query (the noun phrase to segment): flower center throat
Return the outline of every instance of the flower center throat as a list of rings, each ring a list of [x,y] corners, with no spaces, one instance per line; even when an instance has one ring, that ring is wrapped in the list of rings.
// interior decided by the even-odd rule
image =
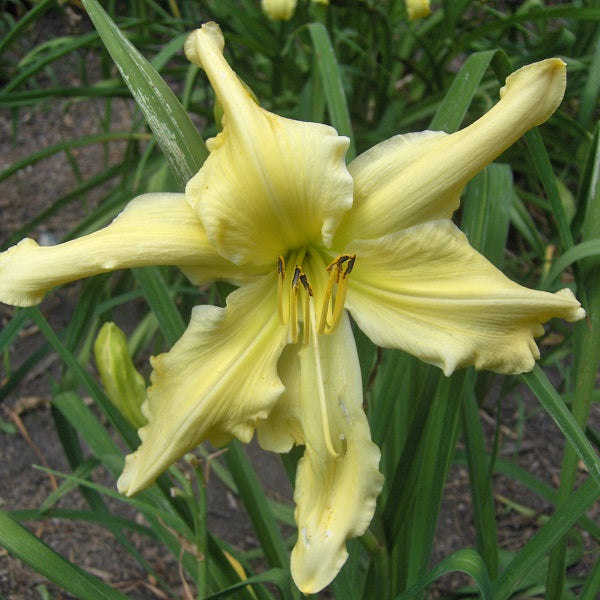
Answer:
[[[318,313],[314,305],[315,295],[308,276],[303,270],[301,264],[304,253],[296,257],[300,264],[296,264],[290,278],[286,272],[285,260],[280,254],[277,258],[278,295],[278,315],[283,326],[289,324],[291,343],[297,343],[299,338],[299,325],[298,302],[302,301],[302,321],[303,325],[302,344],[308,344],[312,329],[314,335],[329,334],[336,330],[341,320],[345,302],[348,280],[356,259],[356,255],[348,254],[341,254],[327,266],[326,270],[329,274],[327,284],[322,295],[320,309]],[[317,313],[319,317],[317,324],[316,320]]]

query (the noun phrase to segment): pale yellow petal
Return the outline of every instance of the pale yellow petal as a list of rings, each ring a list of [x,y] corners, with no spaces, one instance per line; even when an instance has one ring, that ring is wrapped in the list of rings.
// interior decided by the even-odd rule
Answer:
[[[108,226],[87,236],[54,246],[40,246],[32,239],[27,238],[0,254],[0,301],[19,306],[30,306],[41,302],[46,292],[55,286],[92,275],[122,268],[156,265],[175,265],[181,267],[194,283],[198,284],[217,279],[227,279],[238,283],[252,275],[249,269],[243,271],[217,254],[208,241],[201,223],[182,194],[146,194],[131,201],[119,216]]]
[[[238,289],[228,297],[227,307],[199,306],[193,310],[191,321],[186,331],[170,352],[155,357],[152,361],[154,370],[143,411],[149,423],[139,431],[142,443],[138,450],[126,458],[125,468],[118,482],[119,491],[130,496],[149,485],[173,462],[205,440],[220,444],[235,436],[245,443],[251,439],[257,421],[266,418],[283,389],[276,370],[277,362],[287,337],[287,332],[279,323],[276,306],[276,279],[274,273]]]
[[[266,421],[259,424],[258,433],[260,444],[271,450],[286,451],[292,443],[305,444],[305,453],[298,465],[294,498],[296,505],[295,516],[298,528],[298,539],[291,555],[291,571],[296,584],[303,593],[316,593],[332,581],[347,559],[346,540],[363,534],[373,517],[377,498],[384,480],[378,470],[380,451],[370,438],[369,426],[362,408],[362,390],[359,361],[348,317],[344,316],[339,328],[331,335],[320,336],[317,344],[287,346],[278,369],[286,390]],[[323,393],[326,401],[324,418],[320,397]],[[337,457],[331,453],[332,448],[339,453]]]
[[[293,15],[297,4],[297,0],[261,0],[262,9],[268,17],[274,20],[289,20]]]
[[[505,86],[500,90],[501,100],[487,113],[471,125],[451,135],[435,132],[427,132],[392,138],[372,148],[355,159],[349,166],[355,185],[355,203],[340,225],[335,244],[343,245],[355,239],[376,238],[430,220],[449,218],[458,207],[461,190],[469,180],[531,128],[546,121],[562,101],[566,83],[566,68],[562,60],[554,58],[523,67],[508,77]]]
[[[223,132],[209,142],[210,154],[199,173],[188,184],[186,193],[201,217],[209,238],[221,254],[238,264],[272,264],[275,257],[289,250],[313,244],[329,246],[340,219],[352,204],[352,179],[345,165],[345,154],[349,139],[337,135],[334,129],[325,125],[301,122],[283,118],[262,109],[256,104],[225,60],[223,53],[223,37],[216,23],[208,23],[191,34],[186,43],[186,55],[195,63],[203,67],[223,107],[224,113]]]
[[[447,375],[461,367],[473,365],[478,369],[488,369],[501,373],[516,373],[531,370],[539,353],[534,338],[544,333],[543,323],[555,316],[574,322],[584,317],[585,313],[572,293],[566,289],[554,294],[525,288],[511,281],[469,245],[464,234],[449,221],[437,221],[418,226],[378,240],[357,243],[353,249],[358,255],[350,278],[346,305],[359,326],[377,345],[402,349],[425,361],[440,366]]]
[[[406,0],[406,6],[409,19],[413,20],[414,19],[423,18],[427,16],[431,13],[430,4],[429,0]]]

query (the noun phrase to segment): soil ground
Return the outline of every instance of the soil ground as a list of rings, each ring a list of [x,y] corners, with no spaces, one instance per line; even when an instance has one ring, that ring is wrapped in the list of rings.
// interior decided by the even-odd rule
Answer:
[[[56,356],[50,354],[0,406],[4,427],[0,434],[0,509],[11,510],[39,507],[53,489],[53,482],[48,475],[33,466],[42,464],[59,471],[69,471],[51,416],[49,380],[60,373],[61,366]],[[153,582],[105,528],[78,521],[49,519],[27,525],[54,549],[133,598],[156,599],[162,597]],[[0,170],[39,149],[97,130],[103,107],[90,102],[53,101],[49,105],[19,109],[16,136],[12,141],[13,115],[8,111],[0,111]],[[558,483],[564,438],[526,390],[520,389],[502,407],[502,456],[515,458],[521,466],[551,485]],[[18,173],[0,184],[0,241],[75,185],[75,179],[65,154],[58,154]],[[551,506],[512,480],[497,476],[494,481],[497,501],[497,513],[502,549],[517,550],[538,530],[542,517],[551,513]],[[435,547],[435,562],[456,549],[474,545],[475,539],[467,472],[463,467],[453,467],[446,488]],[[209,525],[212,532],[237,548],[249,550],[258,544],[240,502],[213,476],[209,482]],[[9,600],[42,599],[46,588],[54,599],[70,597],[0,548],[0,593]],[[277,457],[263,452],[251,445],[249,451],[270,497],[291,500],[291,490]],[[57,240],[98,201],[101,191],[51,218],[35,231],[37,239]],[[133,536],[132,540],[155,569],[184,594],[176,560],[168,558],[160,548]],[[68,286],[44,300],[41,309],[56,330],[69,321],[76,287]],[[84,179],[96,173],[103,160],[102,148],[89,145],[72,153]],[[20,338],[10,358],[13,367],[22,363],[42,341],[35,328],[28,328]],[[113,130],[126,127],[131,115],[132,105],[124,100],[114,112]],[[584,540],[591,553],[577,567],[583,574],[594,563],[598,551],[583,532]],[[60,507],[85,508],[85,502],[75,490],[61,501]],[[436,593],[449,592],[464,580],[454,577],[440,580]],[[480,412],[491,444],[494,430],[492,412],[485,409]],[[10,307],[0,304],[0,323],[3,327],[14,313]],[[61,30],[66,26],[49,14],[45,25]],[[592,421],[596,428],[600,426],[600,406],[594,405]],[[110,148],[114,161],[118,159],[121,147],[116,143]],[[70,85],[77,85],[77,76],[66,69]],[[597,504],[588,516],[600,518],[600,508]],[[124,512],[123,506],[110,501],[111,510]],[[100,481],[112,487],[114,483],[107,473]],[[42,33],[32,32],[32,42]],[[5,374],[0,370],[0,383]]]

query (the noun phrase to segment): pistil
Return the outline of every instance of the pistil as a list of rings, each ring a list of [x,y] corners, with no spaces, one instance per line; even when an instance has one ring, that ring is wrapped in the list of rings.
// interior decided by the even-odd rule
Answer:
[[[331,435],[327,409],[327,400],[323,382],[323,377],[319,345],[319,338],[316,325],[316,320],[314,306],[309,297],[309,315],[308,320],[305,320],[305,329],[308,329],[308,323],[310,323],[310,329],[312,334],[311,343],[314,357],[316,380],[318,391],[320,412],[321,416],[325,445],[329,454],[336,459],[340,459],[344,457],[347,449],[347,442],[343,434],[339,438],[342,448],[340,453],[335,449]]]

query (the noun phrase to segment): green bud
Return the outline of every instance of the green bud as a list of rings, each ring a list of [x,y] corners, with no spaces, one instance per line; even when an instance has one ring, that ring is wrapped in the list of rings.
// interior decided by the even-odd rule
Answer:
[[[139,429],[148,422],[141,412],[141,406],[145,398],[146,385],[143,377],[135,368],[128,350],[126,336],[115,323],[109,322],[103,325],[94,344],[94,352],[98,371],[107,395],[111,401],[127,420]]]

